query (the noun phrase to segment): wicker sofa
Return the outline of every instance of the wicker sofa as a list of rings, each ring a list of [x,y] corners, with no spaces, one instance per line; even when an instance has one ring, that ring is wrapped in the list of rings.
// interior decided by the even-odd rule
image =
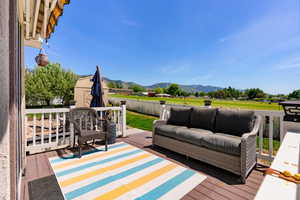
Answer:
[[[261,117],[255,115],[253,111],[235,110],[211,108],[175,108],[170,108],[169,116],[167,120],[158,120],[154,121],[153,130],[153,145],[157,145],[179,153],[224,169],[233,173],[241,176],[241,181],[244,183],[248,174],[256,164],[256,139],[261,121]]]

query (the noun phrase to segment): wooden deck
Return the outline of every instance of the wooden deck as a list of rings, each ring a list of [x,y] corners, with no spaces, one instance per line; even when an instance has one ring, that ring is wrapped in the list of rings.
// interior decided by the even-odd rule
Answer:
[[[195,170],[207,176],[205,180],[190,192],[182,198],[185,200],[194,200],[203,199],[212,200],[210,199],[225,200],[231,199],[238,200],[253,199],[264,177],[260,169],[254,169],[247,179],[246,184],[240,184],[239,177],[223,170],[190,158],[188,159],[184,156],[159,147],[152,147],[152,140],[150,132],[142,132],[125,138],[120,138],[119,141],[123,141],[152,153],[181,165]],[[58,156],[67,153],[69,150],[59,150],[27,156],[27,164],[25,177],[23,177],[21,199],[28,200],[29,198],[29,193],[28,184],[29,182],[40,178],[49,176],[54,174],[47,157]]]

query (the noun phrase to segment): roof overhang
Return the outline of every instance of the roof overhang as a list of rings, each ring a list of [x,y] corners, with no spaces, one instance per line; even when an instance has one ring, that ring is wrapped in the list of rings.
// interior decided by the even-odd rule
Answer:
[[[59,18],[63,13],[64,7],[65,5],[70,3],[70,0],[19,0],[19,19],[20,23],[24,25],[24,45],[29,46],[36,48],[41,48],[43,40],[49,39],[51,35],[54,31],[56,25],[57,25]]]

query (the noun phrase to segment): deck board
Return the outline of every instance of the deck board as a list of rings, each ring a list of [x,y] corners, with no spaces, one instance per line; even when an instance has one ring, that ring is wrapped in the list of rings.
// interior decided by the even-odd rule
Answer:
[[[182,198],[184,200],[193,200],[204,199],[211,200],[213,199],[228,200],[232,199],[237,200],[250,200],[254,198],[259,187],[263,180],[263,175],[261,171],[254,169],[247,178],[246,184],[241,184],[239,181],[239,177],[235,175],[223,170],[202,162],[189,158],[166,149],[161,148],[156,146],[152,146],[151,132],[142,132],[137,134],[131,135],[125,138],[118,138],[117,141],[123,141],[149,152],[174,162],[185,167],[198,171],[198,172],[207,176],[207,178],[200,184]],[[27,162],[26,173],[22,180],[21,193],[22,199],[29,200],[28,183],[33,180],[48,176],[55,174],[54,173],[48,160],[49,157],[57,156],[61,156],[71,151],[64,149],[41,153],[27,156]]]

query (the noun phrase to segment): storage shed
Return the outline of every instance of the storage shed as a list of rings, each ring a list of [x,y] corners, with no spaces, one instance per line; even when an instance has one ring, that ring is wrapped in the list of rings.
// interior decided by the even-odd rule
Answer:
[[[89,107],[92,97],[91,92],[91,88],[93,83],[91,80],[93,76],[88,76],[86,77],[80,78],[77,82],[75,86],[74,93],[74,99],[76,102],[76,107]],[[103,98],[105,103],[106,106],[108,102],[108,88],[105,82],[105,81],[102,80],[103,96],[104,94]]]

